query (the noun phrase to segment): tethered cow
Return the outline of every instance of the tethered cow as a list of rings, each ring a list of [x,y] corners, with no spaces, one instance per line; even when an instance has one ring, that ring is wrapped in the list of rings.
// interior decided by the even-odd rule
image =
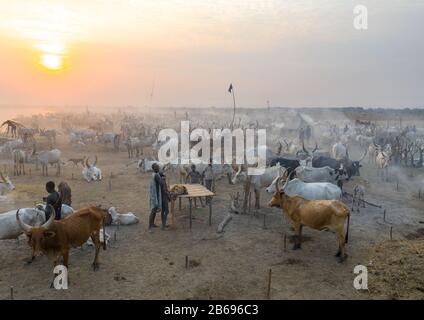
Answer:
[[[69,252],[72,247],[81,247],[90,237],[95,245],[95,257],[92,265],[94,272],[99,268],[98,257],[100,249],[100,229],[103,224],[103,232],[105,232],[104,222],[105,216],[105,211],[98,207],[90,207],[76,211],[76,212],[59,221],[55,220],[55,215],[54,208],[51,206],[52,213],[48,221],[39,227],[33,227],[21,221],[18,210],[16,214],[16,219],[20,228],[24,231],[28,238],[28,243],[32,249],[32,257],[31,262],[37,256],[45,254],[51,259],[56,267],[59,256],[63,256],[63,264],[68,268]],[[104,242],[104,249],[106,249],[106,245]]]

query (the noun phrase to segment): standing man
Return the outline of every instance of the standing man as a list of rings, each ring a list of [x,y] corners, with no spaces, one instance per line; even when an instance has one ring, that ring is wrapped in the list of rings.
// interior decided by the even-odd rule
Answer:
[[[203,173],[204,183],[205,183],[205,187],[212,192],[213,192],[214,186],[214,176],[212,164],[212,159],[210,159],[210,161],[208,165]],[[209,204],[209,199],[207,196],[206,200],[206,204]]]
[[[166,227],[166,220],[168,212],[168,203],[169,195],[166,184],[165,180],[165,176],[159,172],[160,170],[159,166],[156,162],[152,165],[153,173],[150,182],[150,208],[151,210],[149,218],[149,232],[153,228],[158,226],[153,223],[155,219],[157,211],[161,211],[162,227],[163,231]]]
[[[188,174],[187,178],[189,179],[189,183],[192,184],[202,184],[202,176],[196,169],[196,167],[193,163],[191,166],[191,170]],[[204,205],[201,197],[199,197],[200,202],[202,207],[204,207]],[[197,208],[197,202],[195,197],[194,199],[194,203],[196,208]]]
[[[46,217],[46,221],[48,220],[52,213],[51,211],[51,207],[49,205],[53,206],[56,215],[55,216],[55,220],[60,220],[61,218],[61,214],[62,202],[61,198],[60,193],[55,190],[55,183],[52,181],[50,181],[46,183],[46,191],[49,193],[48,196],[43,198],[43,201],[47,202],[46,203],[46,211],[45,209]]]

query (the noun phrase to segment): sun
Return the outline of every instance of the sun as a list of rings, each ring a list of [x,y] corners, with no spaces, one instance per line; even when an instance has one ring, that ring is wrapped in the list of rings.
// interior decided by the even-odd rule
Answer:
[[[58,71],[62,69],[63,69],[63,58],[62,56],[57,54],[46,53],[41,55],[41,57],[40,64],[47,69],[51,71]]]

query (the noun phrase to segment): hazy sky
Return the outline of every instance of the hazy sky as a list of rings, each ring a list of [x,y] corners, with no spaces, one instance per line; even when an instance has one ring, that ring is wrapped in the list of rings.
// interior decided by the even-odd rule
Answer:
[[[200,107],[231,107],[232,101],[227,89],[230,82],[234,84],[238,105],[245,107],[264,107],[269,99],[271,106],[322,106],[407,107],[424,106],[424,0],[249,0],[154,0],[150,1],[78,0],[61,1],[57,0],[0,0],[0,105],[38,105],[143,106],[150,105],[150,96],[153,88],[152,107],[177,106]],[[358,4],[367,5],[369,12],[369,28],[366,32],[353,29],[353,7]]]

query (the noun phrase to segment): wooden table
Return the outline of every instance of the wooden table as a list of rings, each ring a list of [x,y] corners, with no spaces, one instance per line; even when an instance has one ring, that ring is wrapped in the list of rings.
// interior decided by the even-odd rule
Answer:
[[[179,203],[179,210],[181,210],[181,199],[186,197],[189,201],[189,208],[190,226],[190,230],[192,227],[192,203],[194,198],[206,197],[209,201],[209,226],[213,225],[212,224],[212,197],[216,195],[204,186],[200,184],[178,184],[185,186],[186,190],[187,190],[187,194],[177,196]],[[175,200],[171,201],[172,224],[174,224],[174,210]],[[171,185],[172,190],[173,185]]]

